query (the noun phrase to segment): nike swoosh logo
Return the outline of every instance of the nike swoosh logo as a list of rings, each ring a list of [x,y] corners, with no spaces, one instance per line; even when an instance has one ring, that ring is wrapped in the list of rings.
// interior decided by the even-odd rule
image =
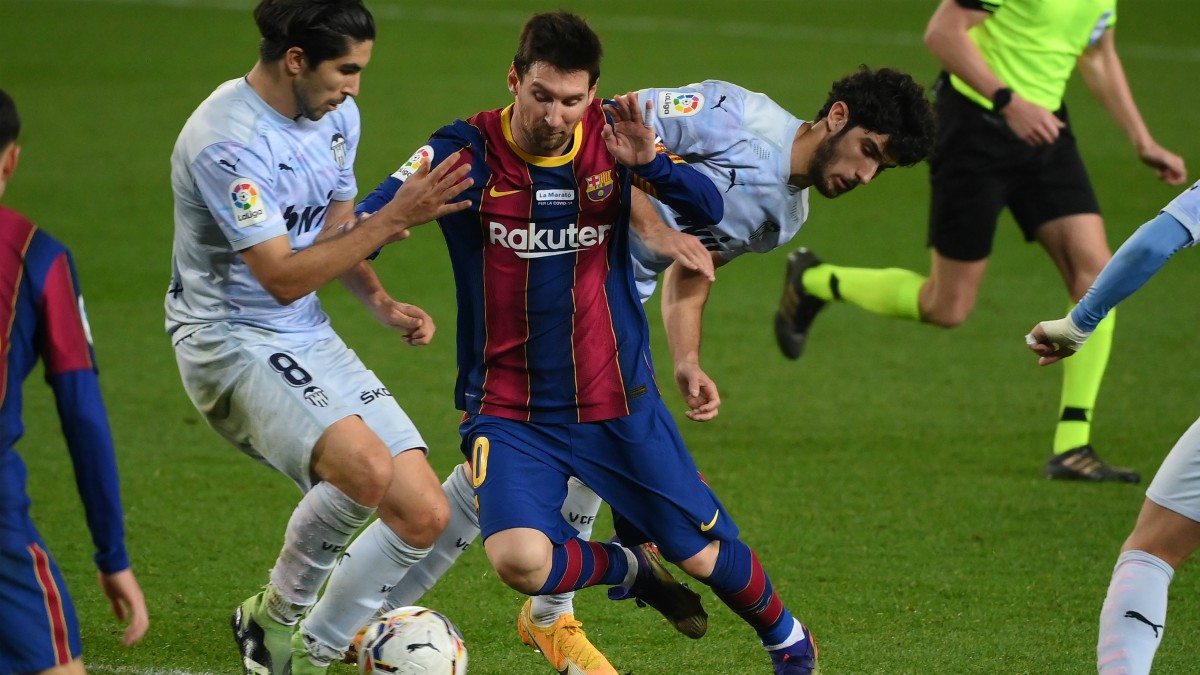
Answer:
[[[490,188],[489,195],[494,198],[496,198],[516,194],[524,190],[518,189],[519,190],[501,191],[497,190],[494,185]]]
[[[706,524],[702,523],[700,526],[700,530],[703,532],[707,532],[711,530],[715,525],[718,519],[719,515],[719,508],[714,514],[713,518]]]

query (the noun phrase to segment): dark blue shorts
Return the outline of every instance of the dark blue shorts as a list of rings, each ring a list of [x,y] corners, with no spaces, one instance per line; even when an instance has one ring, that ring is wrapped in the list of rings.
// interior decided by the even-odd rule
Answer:
[[[25,528],[11,527],[18,523],[5,523],[0,534],[0,616],[4,625],[0,632],[0,673],[36,672],[68,663],[82,654],[82,648],[77,617],[60,571],[30,523]]]
[[[566,495],[567,478],[575,475],[602,497],[611,507],[657,543],[662,554],[671,562],[691,558],[713,540],[736,540],[739,529],[701,476],[665,406],[659,401],[640,412],[604,422],[560,424],[529,423],[482,415],[468,417],[460,426],[464,451],[471,461],[483,537],[508,529],[522,527],[543,531],[554,543],[562,543],[578,534],[562,517],[560,510]]]

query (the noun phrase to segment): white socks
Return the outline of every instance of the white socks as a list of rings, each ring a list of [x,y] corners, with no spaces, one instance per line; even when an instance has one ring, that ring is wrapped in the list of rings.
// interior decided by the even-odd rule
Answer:
[[[400,607],[414,605],[454,563],[458,558],[480,535],[479,523],[474,501],[474,491],[469,479],[467,467],[461,463],[441,485],[449,503],[451,512],[450,520],[429,554],[395,585],[384,602],[382,609],[388,611]]]
[[[270,583],[276,590],[267,594],[269,612],[273,618],[287,625],[295,624],[307,608],[314,604],[339,555],[353,536],[368,520],[375,510],[357,503],[337,488],[325,482],[319,482],[305,494],[293,512],[286,529],[284,545],[270,575]]]
[[[376,520],[352,543],[333,572],[323,595],[302,624],[304,630],[319,642],[339,650],[344,650],[358,631],[379,609],[396,583],[404,577],[411,567],[427,555],[431,549],[418,549],[406,543],[381,520]]]
[[[1140,551],[1129,551],[1119,556],[1101,613],[1097,654],[1097,667],[1100,675],[1148,675],[1157,648],[1161,640],[1167,609],[1167,591],[1174,571],[1170,565],[1153,555]]]

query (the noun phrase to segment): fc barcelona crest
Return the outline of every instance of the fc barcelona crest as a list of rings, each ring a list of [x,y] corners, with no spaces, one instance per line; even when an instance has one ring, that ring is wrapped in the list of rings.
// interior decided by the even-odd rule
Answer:
[[[588,177],[585,182],[586,192],[589,199],[597,202],[602,201],[612,193],[614,187],[613,174],[612,170],[610,170]]]

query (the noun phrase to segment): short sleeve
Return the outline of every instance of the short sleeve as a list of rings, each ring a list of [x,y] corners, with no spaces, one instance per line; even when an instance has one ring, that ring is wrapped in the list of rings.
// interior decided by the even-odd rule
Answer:
[[[208,210],[233,248],[240,251],[272,238],[287,234],[286,222],[273,190],[275,178],[270,164],[238,143],[227,142],[210,145],[200,152],[192,163],[191,170],[198,190]]]

